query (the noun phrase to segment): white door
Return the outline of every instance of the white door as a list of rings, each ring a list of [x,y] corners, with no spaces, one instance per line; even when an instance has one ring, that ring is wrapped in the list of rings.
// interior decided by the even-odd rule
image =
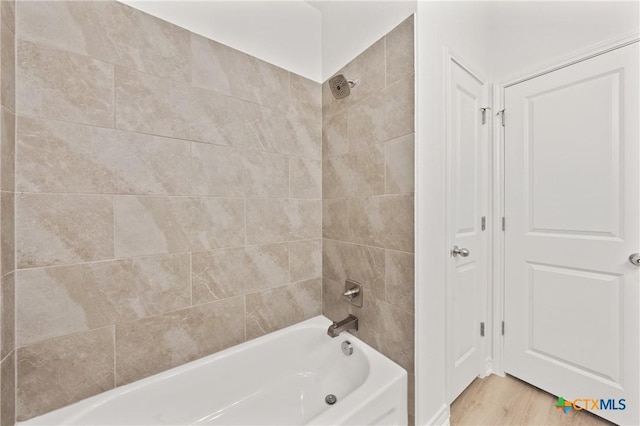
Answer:
[[[621,424],[640,424],[639,367],[640,363],[639,268],[628,261],[629,254],[640,251],[639,170],[638,47],[635,43],[515,85],[505,90],[505,217],[505,371],[566,400],[603,399],[605,403],[579,401],[578,406],[589,408],[598,415]]]
[[[452,60],[450,72],[448,138],[449,201],[448,208],[451,249],[457,246],[461,253],[451,253],[448,278],[448,311],[449,329],[448,334],[451,372],[449,401],[453,401],[484,369],[481,330],[481,322],[486,322],[484,318],[485,312],[487,276],[487,252],[488,232],[482,229],[482,218],[487,216],[488,200],[487,135],[489,111],[487,111],[487,123],[483,124],[481,109],[486,106],[486,85]]]

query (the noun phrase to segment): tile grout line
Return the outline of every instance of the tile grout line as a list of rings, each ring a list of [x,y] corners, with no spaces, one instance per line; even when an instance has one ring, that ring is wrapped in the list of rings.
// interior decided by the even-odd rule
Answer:
[[[386,250],[399,253],[405,254],[409,254],[414,255],[414,252],[409,252],[391,248],[387,248],[383,246],[378,246],[367,244],[348,241],[335,239],[336,238],[329,238],[325,238],[325,240],[339,243],[344,244],[353,245],[370,249]]]
[[[290,108],[285,109],[267,104],[262,104],[257,101],[236,96],[219,91],[208,86],[195,84],[192,78],[193,68],[190,66],[190,73],[186,79],[178,79],[162,75],[154,74],[148,71],[138,69],[109,60],[101,59],[93,56],[87,53],[83,53],[61,47],[20,38],[14,35],[15,39],[15,47],[17,55],[18,41],[36,46],[41,49],[54,51],[82,57],[94,61],[103,63],[111,66],[114,72],[114,83],[117,68],[120,68],[175,84],[179,84],[187,86],[192,89],[200,90],[214,93],[215,95],[234,100],[244,102],[261,107],[265,107],[278,112],[287,113]],[[288,74],[292,73],[311,81],[316,84],[322,85],[322,83],[300,75],[276,65],[240,51],[231,47],[236,52],[272,66]],[[211,41],[218,43],[214,40],[187,30],[191,34],[197,35]],[[191,49],[191,40],[189,40],[189,49]],[[192,56],[190,53],[189,58],[190,65]]]
[[[372,143],[368,143],[362,147],[352,150],[348,148],[347,152],[331,155],[324,159],[323,161],[352,154],[361,151],[368,150],[381,145],[388,142],[393,142],[399,139],[405,138],[410,135],[415,135],[415,130],[405,133]],[[347,116],[347,130],[349,126],[349,121]],[[349,141],[347,141],[347,142],[349,146]]]
[[[270,150],[250,148],[241,146],[235,146],[213,141],[207,141],[182,138],[177,136],[167,135],[155,133],[149,133],[116,127],[112,127],[96,124],[67,120],[51,117],[29,114],[22,114],[14,113],[16,120],[25,118],[29,119],[54,122],[105,130],[106,131],[111,130],[111,131],[143,136],[195,143],[214,147],[231,149],[243,152],[253,152],[285,156],[315,160],[318,160],[318,158]]]
[[[116,336],[116,326],[114,323],[113,328],[113,355],[114,359],[113,370],[113,388],[115,389],[117,386],[117,351],[116,347],[117,343]]]
[[[244,223],[244,242],[243,246],[247,246],[248,241],[247,240],[247,213],[247,199],[243,197],[243,203]]]
[[[113,195],[112,199],[112,203],[113,225],[113,231],[112,235],[113,249],[113,257],[115,260],[116,256],[116,230],[117,228],[116,223],[117,213],[116,215],[117,203],[117,197]]]
[[[128,320],[115,322],[94,328],[90,328],[73,331],[69,333],[45,338],[24,344],[16,348],[16,350],[25,348],[42,343],[87,333],[91,333],[106,329],[116,329],[119,325],[126,324],[130,324],[138,322],[161,317],[165,315],[174,314],[178,312],[189,310],[207,305],[211,305],[237,298],[245,296],[242,294],[237,294],[237,295],[205,302],[197,304],[193,306],[186,305],[179,308],[142,317]],[[257,293],[264,291],[270,290],[273,288],[265,288]],[[278,287],[281,287],[289,284],[285,284]]]
[[[385,90],[388,86],[387,77],[387,38],[389,33],[388,33],[383,36],[384,40],[384,54],[383,58],[384,64],[384,86]]]
[[[244,340],[246,343],[247,339],[247,316],[248,318],[247,311],[247,300],[246,302],[247,294],[243,295],[243,311],[244,335]]]
[[[14,415],[12,420],[15,424],[17,418],[18,384],[18,352],[16,346],[16,339],[18,327],[17,314],[17,309],[16,284],[18,281],[17,267],[18,257],[16,233],[17,223],[17,198],[16,194],[17,180],[17,167],[18,163],[17,158],[18,121],[16,91],[16,83],[18,80],[18,74],[17,70],[18,66],[18,39],[15,33],[17,29],[16,26],[17,17],[20,9],[15,1],[14,6],[14,41],[13,46],[14,54],[13,73],[14,79],[13,83],[14,101],[14,110],[13,120],[14,124],[13,151],[14,155],[13,162],[13,195],[12,193],[13,202],[11,207],[13,211],[13,222],[12,226],[13,230],[13,260],[14,280],[14,311],[13,326],[14,342],[13,346],[14,358],[14,365],[13,372],[14,376],[13,397],[13,407]]]
[[[21,268],[17,269],[6,274],[5,277],[13,273],[43,269],[73,267],[84,266],[101,263],[148,259],[162,257],[174,257],[194,253],[212,253],[216,252],[234,250],[246,248],[288,244],[290,242],[305,242],[316,241],[322,237],[311,237],[309,238],[296,239],[288,241],[276,241],[260,243],[244,244],[232,246],[226,246],[218,248],[195,250],[187,250],[176,252],[142,254],[126,257],[119,257],[107,259],[101,259],[75,263],[46,265]]]
[[[167,199],[174,198],[210,199],[233,200],[247,199],[260,200],[286,200],[309,201],[321,201],[321,198],[308,198],[286,197],[247,197],[242,195],[220,196],[203,195],[177,194],[155,194],[133,193],[123,193],[105,192],[101,193],[97,192],[93,193],[89,192],[43,192],[19,191],[14,194],[27,195],[39,195],[84,196],[89,197],[93,196],[100,197],[106,197],[110,196],[119,197],[159,198]],[[9,191],[0,191],[1,192],[13,193]],[[388,194],[392,196],[397,194]],[[406,194],[414,194],[412,192]]]

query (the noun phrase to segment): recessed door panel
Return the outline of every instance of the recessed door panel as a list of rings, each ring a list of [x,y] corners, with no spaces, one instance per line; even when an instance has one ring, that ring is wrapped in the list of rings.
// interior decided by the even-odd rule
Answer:
[[[638,42],[515,85],[505,89],[505,213],[507,224],[505,235],[505,371],[566,400],[585,398],[627,400],[625,410],[594,410],[595,414],[620,424],[640,424],[640,268],[628,260],[630,254],[640,251],[640,190],[639,91]]]
[[[620,276],[556,266],[529,264],[529,283],[530,305],[528,309],[528,347],[530,351],[550,358],[566,365],[575,367],[577,371],[583,370],[616,383],[620,381],[621,329],[623,323],[621,315],[622,285]]]
[[[453,281],[454,315],[454,325],[456,338],[454,342],[454,362],[456,367],[458,367],[471,356],[473,356],[477,349],[478,331],[477,327],[470,327],[469,324],[473,324],[477,321],[476,317],[478,298],[477,272],[475,262],[471,262],[460,267],[456,268],[456,273]]]
[[[620,108],[620,69],[616,71],[530,95],[523,99],[528,124],[526,146],[528,152],[529,184],[527,189],[530,193],[530,226],[532,231],[617,236],[620,231],[620,175],[622,171],[620,144],[621,125]]]
[[[478,214],[477,209],[477,199],[478,175],[477,171],[479,132],[478,118],[481,105],[477,94],[470,93],[464,86],[460,84],[456,86],[455,101],[457,115],[455,121],[457,127],[456,132],[454,156],[456,160],[455,169],[456,199],[456,205],[466,207],[457,209],[454,213],[457,217],[455,221],[456,225],[456,232],[457,236],[476,232]]]

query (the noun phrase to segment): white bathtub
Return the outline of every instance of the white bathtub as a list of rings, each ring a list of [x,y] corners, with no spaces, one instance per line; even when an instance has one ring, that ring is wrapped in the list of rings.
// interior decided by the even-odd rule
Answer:
[[[103,393],[19,424],[28,425],[264,425],[407,425],[407,376],[406,371],[349,333],[344,333],[333,339],[327,336],[326,331],[331,322],[325,317],[320,316],[142,380]],[[345,356],[341,349],[341,343],[348,339],[354,347],[353,355]],[[337,402],[333,405],[325,404],[326,394],[337,395]]]

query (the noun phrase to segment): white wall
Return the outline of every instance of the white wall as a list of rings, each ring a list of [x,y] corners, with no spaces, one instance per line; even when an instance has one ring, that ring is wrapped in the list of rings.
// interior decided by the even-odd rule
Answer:
[[[311,1],[310,3],[322,12],[322,77],[324,81],[404,20],[416,11],[416,1],[389,0],[387,1]]]
[[[449,48],[477,73],[487,76],[490,68],[488,50],[489,10],[485,2],[453,2],[418,2],[417,15],[417,34],[416,187],[416,379],[417,386],[416,401],[416,425],[439,423],[448,417],[449,409],[446,395],[445,320],[445,273],[448,262],[448,248],[446,244],[445,213],[445,90],[445,48]]]
[[[279,1],[162,1],[120,0],[121,2],[194,32],[321,83],[321,13],[302,0]]]
[[[490,32],[492,76],[495,81],[500,82],[533,69],[557,59],[623,34],[639,30],[640,12],[640,3],[636,1],[588,1],[556,2],[515,1],[511,2],[490,2],[491,27]]]
[[[445,340],[445,269],[448,262],[445,231],[445,149],[444,48],[450,48],[467,63],[494,82],[500,82],[550,64],[556,60],[619,36],[639,31],[639,7],[637,2],[591,1],[571,2],[452,2],[425,2],[419,1],[417,15],[417,49],[416,230],[416,380],[417,384],[416,405],[416,425],[446,423],[449,408],[445,392],[446,377]]]

